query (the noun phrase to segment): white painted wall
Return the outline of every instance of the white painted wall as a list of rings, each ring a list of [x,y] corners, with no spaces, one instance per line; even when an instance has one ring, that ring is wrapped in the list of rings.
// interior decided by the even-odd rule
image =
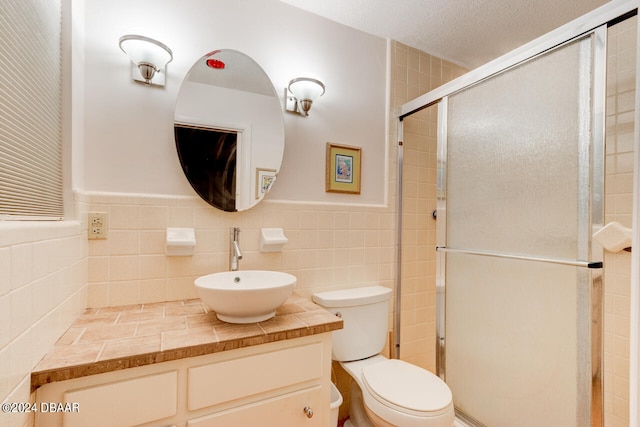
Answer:
[[[107,192],[171,195],[195,195],[182,173],[176,153],[173,135],[173,111],[180,84],[194,61],[210,50],[225,48],[240,50],[252,57],[261,65],[284,98],[284,88],[289,80],[305,72],[312,72],[323,77],[327,87],[326,94],[314,104],[309,118],[285,113],[286,144],[283,163],[277,184],[267,197],[272,200],[304,201],[334,203],[385,204],[386,170],[386,40],[360,32],[289,6],[277,0],[167,0],[160,2],[149,0],[112,0],[106,8],[101,0],[85,1],[85,78],[84,181],[75,181],[81,190]],[[131,33],[156,38],[170,47],[175,59],[168,65],[166,88],[147,87],[131,80],[129,59],[118,48],[118,37]],[[325,146],[328,141],[362,147],[362,195],[325,193]]]

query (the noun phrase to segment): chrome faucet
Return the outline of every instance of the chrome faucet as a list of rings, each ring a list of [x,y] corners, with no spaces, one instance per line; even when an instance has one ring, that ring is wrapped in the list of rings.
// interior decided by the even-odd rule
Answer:
[[[230,236],[230,252],[229,267],[231,271],[237,271],[239,268],[239,262],[242,258],[242,253],[239,246],[239,240],[240,230],[237,226],[231,229]]]

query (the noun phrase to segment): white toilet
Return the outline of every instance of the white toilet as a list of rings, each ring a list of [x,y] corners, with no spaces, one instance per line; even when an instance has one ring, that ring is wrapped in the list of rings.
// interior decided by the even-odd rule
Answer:
[[[378,286],[317,293],[313,297],[313,301],[343,319],[344,329],[332,332],[332,355],[353,378],[359,387],[352,387],[351,395],[350,418],[344,426],[362,427],[369,426],[384,427],[388,426],[411,427],[452,427],[455,415],[451,392],[447,385],[437,376],[424,369],[397,359],[388,359],[380,354],[385,344],[388,326],[389,302],[391,295],[391,289]]]

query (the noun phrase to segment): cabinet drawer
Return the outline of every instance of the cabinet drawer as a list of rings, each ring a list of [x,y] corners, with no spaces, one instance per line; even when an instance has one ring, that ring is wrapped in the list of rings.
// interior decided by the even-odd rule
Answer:
[[[316,386],[307,389],[260,401],[229,410],[206,416],[193,419],[187,422],[187,427],[218,427],[241,426],[282,427],[317,427],[321,425],[322,417],[321,399],[322,395],[322,386]],[[305,412],[307,406],[318,413],[309,418]]]
[[[104,426],[113,427],[125,427],[154,421],[174,415],[177,410],[177,371],[171,371],[162,374],[158,374],[65,392],[63,396],[64,402],[78,403],[80,411],[75,413],[63,413],[63,426],[68,427]]]
[[[319,378],[323,373],[322,346],[321,342],[307,345],[261,354],[244,357],[192,368],[188,369],[188,410],[194,410],[218,404]]]

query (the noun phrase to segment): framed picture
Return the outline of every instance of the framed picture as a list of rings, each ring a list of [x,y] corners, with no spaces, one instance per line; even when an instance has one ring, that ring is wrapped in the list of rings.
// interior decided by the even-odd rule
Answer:
[[[326,154],[326,192],[331,192],[360,194],[361,160],[361,148],[357,147],[327,143]]]
[[[255,198],[258,199],[262,198],[270,189],[275,181],[276,177],[276,170],[272,169],[264,169],[256,168],[256,193]]]

